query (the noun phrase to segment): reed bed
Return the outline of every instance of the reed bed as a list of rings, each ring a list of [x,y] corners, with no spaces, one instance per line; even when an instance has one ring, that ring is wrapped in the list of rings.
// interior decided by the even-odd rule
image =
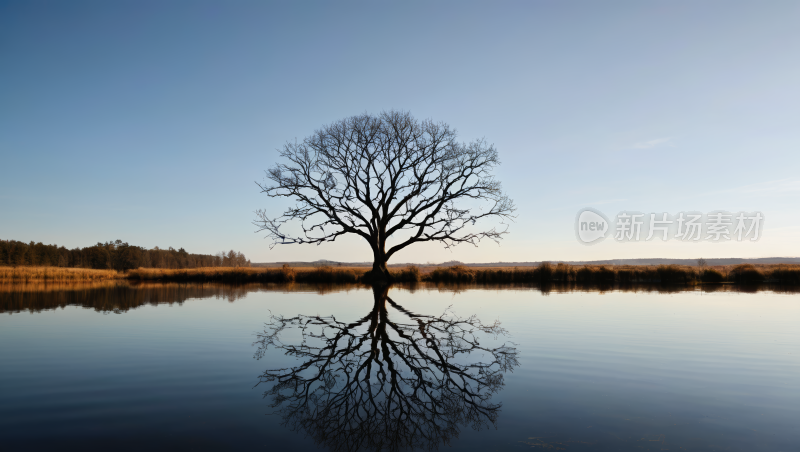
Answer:
[[[702,283],[735,283],[744,284],[763,283],[800,284],[800,265],[781,264],[777,265],[759,266],[748,264],[719,268],[704,268],[675,265],[645,266],[590,266],[576,266],[560,263],[556,265],[544,263],[536,267],[480,269],[463,266],[439,268],[421,276],[422,281],[454,283],[474,283],[491,284],[514,283],[570,283],[593,284],[619,284],[652,283],[686,285]]]
[[[486,284],[509,283],[572,283],[597,284],[660,283],[671,284],[693,284],[701,281],[701,276],[694,267],[672,265],[664,266],[574,266],[561,263],[556,265],[544,263],[537,267],[482,269],[478,269],[462,266],[435,269],[423,279],[433,282],[482,283]]]
[[[729,272],[729,281],[744,284],[753,283],[774,282],[784,284],[800,284],[800,265],[781,264],[766,266],[758,266],[751,264],[744,264],[733,267]]]
[[[78,268],[42,267],[31,267],[0,267],[0,281],[29,282],[37,281],[50,282],[83,282],[113,280],[123,276],[115,270],[102,270]]]
[[[746,264],[724,267],[700,267],[672,265],[646,266],[580,265],[552,264],[546,262],[536,267],[499,267],[491,268],[456,266],[421,269],[415,266],[390,269],[394,282],[415,282],[485,284],[573,283],[595,285],[653,284],[686,285],[724,283],[747,284],[773,283],[782,284],[800,284],[800,265],[783,264],[763,265]],[[285,265],[281,268],[247,267],[215,267],[184,269],[165,269],[141,268],[124,273],[111,270],[47,267],[0,267],[0,281],[15,282],[71,283],[105,281],[123,278],[133,282],[203,282],[242,283],[279,283],[340,284],[365,283],[369,267],[292,267]]]
[[[203,282],[215,281],[233,283],[248,283],[252,282],[267,283],[288,283],[292,282],[307,283],[328,283],[332,284],[355,283],[361,280],[367,268],[310,267],[304,268],[295,268],[285,265],[281,268],[259,268],[250,267],[228,268],[220,267],[170,270],[171,269],[158,269],[142,268],[128,272],[127,277],[132,280],[145,281]]]
[[[765,283],[800,284],[800,265],[778,265],[757,267],[750,264],[719,268],[704,268],[674,265],[646,266],[574,265],[544,263],[536,267],[498,268],[479,268],[463,266],[439,267],[426,272],[415,266],[391,270],[392,279],[396,282],[416,283],[414,282],[488,284],[573,283],[593,285],[645,284],[690,285],[706,283]],[[285,265],[281,268],[204,268],[179,270],[149,269],[132,270],[126,276],[131,280],[148,281],[201,282],[215,281],[237,283],[259,282],[264,283],[318,283],[335,284],[364,283],[368,267],[292,267]]]

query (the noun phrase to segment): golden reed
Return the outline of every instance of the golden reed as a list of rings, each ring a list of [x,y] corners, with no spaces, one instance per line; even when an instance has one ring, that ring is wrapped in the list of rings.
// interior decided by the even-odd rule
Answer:
[[[723,267],[701,267],[673,265],[645,266],[584,265],[551,264],[546,262],[534,267],[472,267],[462,266],[438,267],[422,269],[412,266],[390,270],[395,282],[473,283],[482,284],[526,283],[565,283],[610,284],[651,283],[689,285],[700,283],[737,283],[742,284],[763,283],[800,284],[800,265],[788,264],[762,265],[745,264]],[[153,282],[290,283],[288,282],[340,284],[364,282],[364,276],[370,269],[366,267],[292,267],[285,265],[281,268],[249,267],[213,267],[186,269],[167,269],[141,268],[123,273],[111,270],[47,267],[0,267],[0,281],[26,282],[31,281],[56,282],[66,283],[110,280],[124,278],[130,281]]]
[[[0,281],[26,282],[31,281],[60,282],[76,282],[99,281],[115,279],[125,276],[114,270],[103,270],[76,268],[44,267],[0,267]]]
[[[127,278],[131,280],[148,281],[208,282],[213,281],[236,283],[248,283],[252,282],[275,283],[301,282],[306,283],[352,283],[359,282],[362,277],[369,269],[365,268],[337,267],[306,267],[296,268],[285,265],[281,268],[245,267],[234,268],[230,267],[196,268],[192,269],[149,269],[141,268],[127,272]]]

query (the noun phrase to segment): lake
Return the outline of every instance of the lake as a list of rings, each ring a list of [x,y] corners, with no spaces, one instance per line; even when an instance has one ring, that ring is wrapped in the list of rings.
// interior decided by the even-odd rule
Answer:
[[[81,285],[0,285],[0,441],[3,450],[418,450],[583,450],[800,451],[800,298],[795,290],[715,287],[706,290],[657,288],[587,289],[564,287],[397,286],[381,291],[362,286],[142,284],[108,283]]]

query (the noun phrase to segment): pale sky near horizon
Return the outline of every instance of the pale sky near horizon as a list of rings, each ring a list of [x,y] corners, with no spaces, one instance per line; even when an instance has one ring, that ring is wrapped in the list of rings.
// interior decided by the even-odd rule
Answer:
[[[321,246],[270,246],[251,223],[258,207],[279,213],[287,203],[268,199],[254,184],[278,158],[278,150],[287,140],[302,139],[324,124],[360,113],[396,109],[452,125],[464,141],[484,137],[498,149],[502,163],[496,174],[519,209],[505,241],[444,250],[440,245],[416,245],[398,254],[392,262],[591,260],[595,259],[800,256],[800,2],[661,1],[645,2],[455,2],[79,1],[0,1],[0,238],[60,244],[72,248],[117,239],[147,247],[181,247],[199,254],[238,249],[254,262],[315,260],[366,261],[372,258],[364,239],[352,238]],[[755,243],[603,242],[589,247],[577,242],[573,228],[577,211],[590,206],[611,217],[622,211],[660,212],[761,211],[766,217],[762,239]]]

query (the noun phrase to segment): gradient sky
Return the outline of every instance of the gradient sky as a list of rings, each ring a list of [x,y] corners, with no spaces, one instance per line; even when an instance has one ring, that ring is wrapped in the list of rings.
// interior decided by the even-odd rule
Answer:
[[[214,253],[224,249],[242,250],[253,262],[324,259],[362,262],[372,255],[360,237],[322,246],[279,246],[272,250],[251,223],[256,208],[268,208],[278,214],[286,204],[260,194],[254,182],[278,159],[277,151],[287,140],[302,139],[320,126],[358,113],[397,109],[452,125],[464,141],[484,137],[499,150],[502,162],[497,174],[518,207],[518,216],[500,247],[492,242],[446,250],[437,245],[414,245],[393,258],[394,262],[582,260],[647,257],[743,257],[800,256],[800,4],[796,2],[546,2],[389,2],[0,1],[0,238],[77,247],[117,239],[147,247],[185,247],[189,252]],[[610,239],[589,248],[576,242],[573,225],[577,211],[589,205],[613,217],[617,212],[762,211],[766,218],[763,239],[754,243],[617,243]]]

